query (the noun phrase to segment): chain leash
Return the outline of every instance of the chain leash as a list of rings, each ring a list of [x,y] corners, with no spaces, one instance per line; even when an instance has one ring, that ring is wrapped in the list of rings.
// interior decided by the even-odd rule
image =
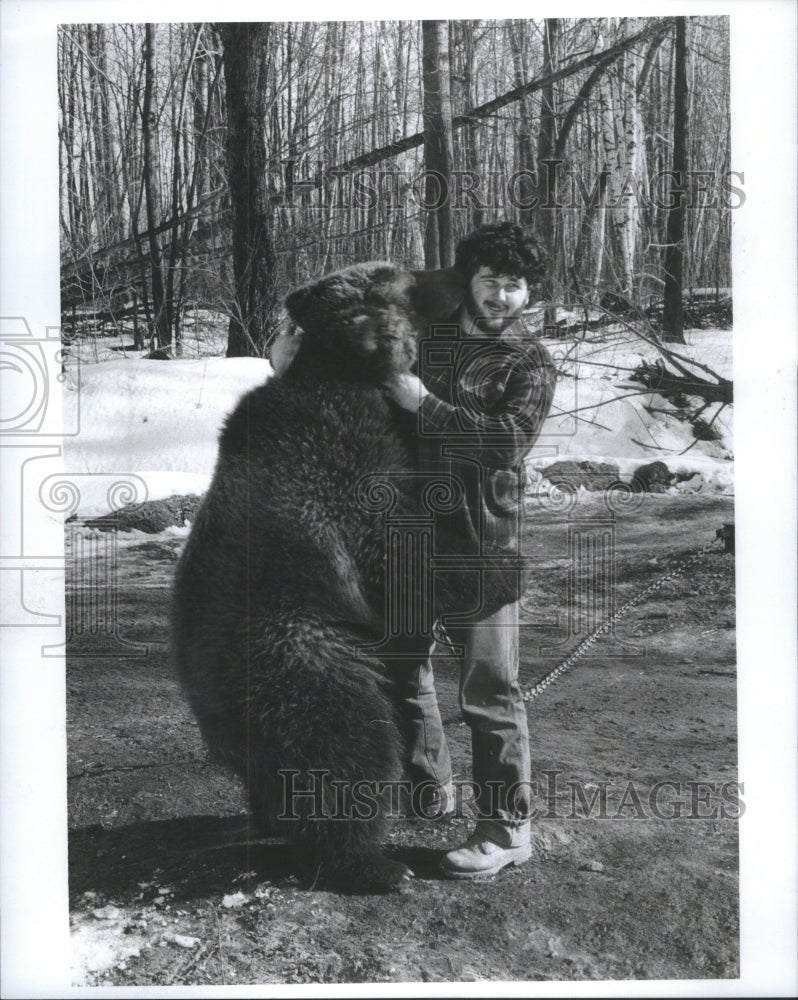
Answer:
[[[656,592],[668,581],[682,574],[685,570],[708,552],[721,538],[717,536],[691,556],[679,562],[676,566],[622,605],[577,646],[575,650],[561,663],[544,676],[538,683],[522,689],[523,701],[528,702],[539,696],[547,687],[573,667],[577,660],[587,652],[600,636],[609,630],[636,605],[650,594]]]

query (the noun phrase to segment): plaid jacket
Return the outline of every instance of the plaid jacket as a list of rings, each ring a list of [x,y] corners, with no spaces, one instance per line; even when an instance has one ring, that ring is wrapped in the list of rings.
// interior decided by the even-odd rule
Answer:
[[[447,518],[450,527],[468,538],[474,551],[515,548],[519,537],[525,479],[523,460],[534,444],[553,401],[556,372],[551,356],[521,317],[498,337],[487,334],[464,336],[457,321],[436,324],[420,342],[416,372],[430,394],[423,399],[418,418],[421,468],[433,475],[452,476],[464,493],[464,503]]]

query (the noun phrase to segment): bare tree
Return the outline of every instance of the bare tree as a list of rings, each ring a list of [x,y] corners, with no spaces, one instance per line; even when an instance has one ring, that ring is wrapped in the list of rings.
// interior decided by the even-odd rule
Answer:
[[[149,261],[151,279],[154,317],[150,333],[158,347],[168,347],[171,340],[170,319],[167,308],[161,247],[157,229],[161,221],[160,194],[158,171],[159,154],[158,141],[158,117],[154,106],[155,74],[154,25],[146,23],[144,53],[145,79],[142,112],[142,121],[144,168],[144,184],[148,233]]]
[[[665,277],[663,323],[663,338],[671,342],[684,343],[683,294],[683,259],[684,255],[687,169],[687,86],[686,63],[686,17],[678,17],[676,21],[674,59],[674,114],[671,198],[668,212],[665,257]]]
[[[267,94],[265,85],[268,62],[268,46],[271,24],[254,23],[225,23],[218,26],[223,43],[223,57],[228,115],[228,163],[232,218],[232,248],[236,307],[229,324],[227,356],[264,355],[276,328],[278,295],[275,285],[275,258],[272,241],[266,148]]]
[[[453,158],[447,21],[423,21],[422,25],[423,41],[424,145],[425,189],[425,209],[427,213],[427,223],[425,245],[425,264],[427,268],[447,267],[454,263],[454,244],[452,210],[452,162]]]
[[[555,71],[556,52],[560,30],[560,21],[556,18],[547,18],[544,25],[544,58],[542,74],[548,81],[541,90],[540,123],[537,160],[538,170],[539,204],[537,216],[539,233],[549,259],[549,271],[542,290],[543,297],[547,302],[545,320],[547,326],[553,325],[556,317],[552,304],[554,297],[554,275],[557,259],[557,237],[558,221],[557,182],[558,164],[554,157],[557,141],[557,124],[554,85],[552,75]]]

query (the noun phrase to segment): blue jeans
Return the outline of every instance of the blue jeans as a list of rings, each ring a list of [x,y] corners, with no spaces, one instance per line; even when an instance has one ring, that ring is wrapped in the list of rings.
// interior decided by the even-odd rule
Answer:
[[[530,756],[526,709],[518,683],[519,661],[518,604],[512,602],[479,622],[465,626],[447,626],[448,635],[455,645],[465,647],[460,662],[459,704],[464,719],[471,729],[474,795],[478,816],[516,824],[527,819],[531,813],[530,790]],[[431,780],[443,786],[452,780],[452,765],[436,697],[431,659],[418,666],[400,671],[394,682],[399,727],[405,742],[409,775],[414,784]]]

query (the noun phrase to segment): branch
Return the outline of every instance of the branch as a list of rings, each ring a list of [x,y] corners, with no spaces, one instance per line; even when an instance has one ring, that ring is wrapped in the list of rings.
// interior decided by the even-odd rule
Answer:
[[[692,373],[678,363],[681,361],[700,369],[716,380],[719,386],[731,386],[733,382],[721,376],[708,365],[676,352],[665,346],[643,311],[634,307],[635,317],[646,327],[645,332],[635,326],[623,316],[606,310],[611,317],[613,321],[623,326],[634,335],[655,348],[662,356],[690,378],[699,378]],[[704,384],[709,385],[713,384],[699,379]]]
[[[84,269],[80,262],[94,262],[147,238],[151,235],[159,235],[171,229],[176,225],[201,216],[203,211],[228,190],[225,185],[214,190],[186,212],[171,217],[151,229],[135,230],[131,236],[122,241],[107,246],[96,248],[87,247],[80,256],[75,257],[75,263],[62,265],[61,274],[63,278],[80,274]],[[141,199],[141,187],[139,193],[139,204]]]
[[[720,379],[716,382],[711,382],[698,376],[684,366],[676,365],[682,374],[675,374],[667,369],[660,359],[653,364],[644,361],[634,376],[634,380],[642,383],[649,389],[667,397],[677,393],[699,396],[706,403],[721,403],[725,405],[733,403],[733,382],[727,379]]]
[[[606,64],[619,57],[638,42],[645,38],[666,33],[674,22],[674,18],[664,18],[615,44],[611,48],[595,53],[571,65],[531,81],[470,110],[466,113],[452,118],[452,129],[457,130],[480,119],[487,118],[497,111],[546,86],[571,76],[589,67]],[[311,179],[304,180],[300,183],[318,188],[324,184],[326,177],[351,173],[359,168],[372,166],[423,144],[426,132],[422,131],[319,172]]]
[[[723,403],[718,409],[710,421],[706,426],[707,431],[712,427],[727,404]],[[678,454],[684,455],[698,443],[699,438],[696,436],[688,447]],[[697,417],[693,419],[697,421]]]
[[[636,96],[640,97],[645,87],[653,65],[653,58],[666,36],[666,32],[662,32],[653,37],[645,54],[640,74],[637,83],[636,92]]]
[[[573,102],[566,113],[556,145],[553,159],[558,160],[563,160],[567,139],[577,117],[586,103],[595,84],[606,70],[609,64],[616,58],[615,53],[608,56],[605,51],[605,57],[594,69],[583,84]]]

